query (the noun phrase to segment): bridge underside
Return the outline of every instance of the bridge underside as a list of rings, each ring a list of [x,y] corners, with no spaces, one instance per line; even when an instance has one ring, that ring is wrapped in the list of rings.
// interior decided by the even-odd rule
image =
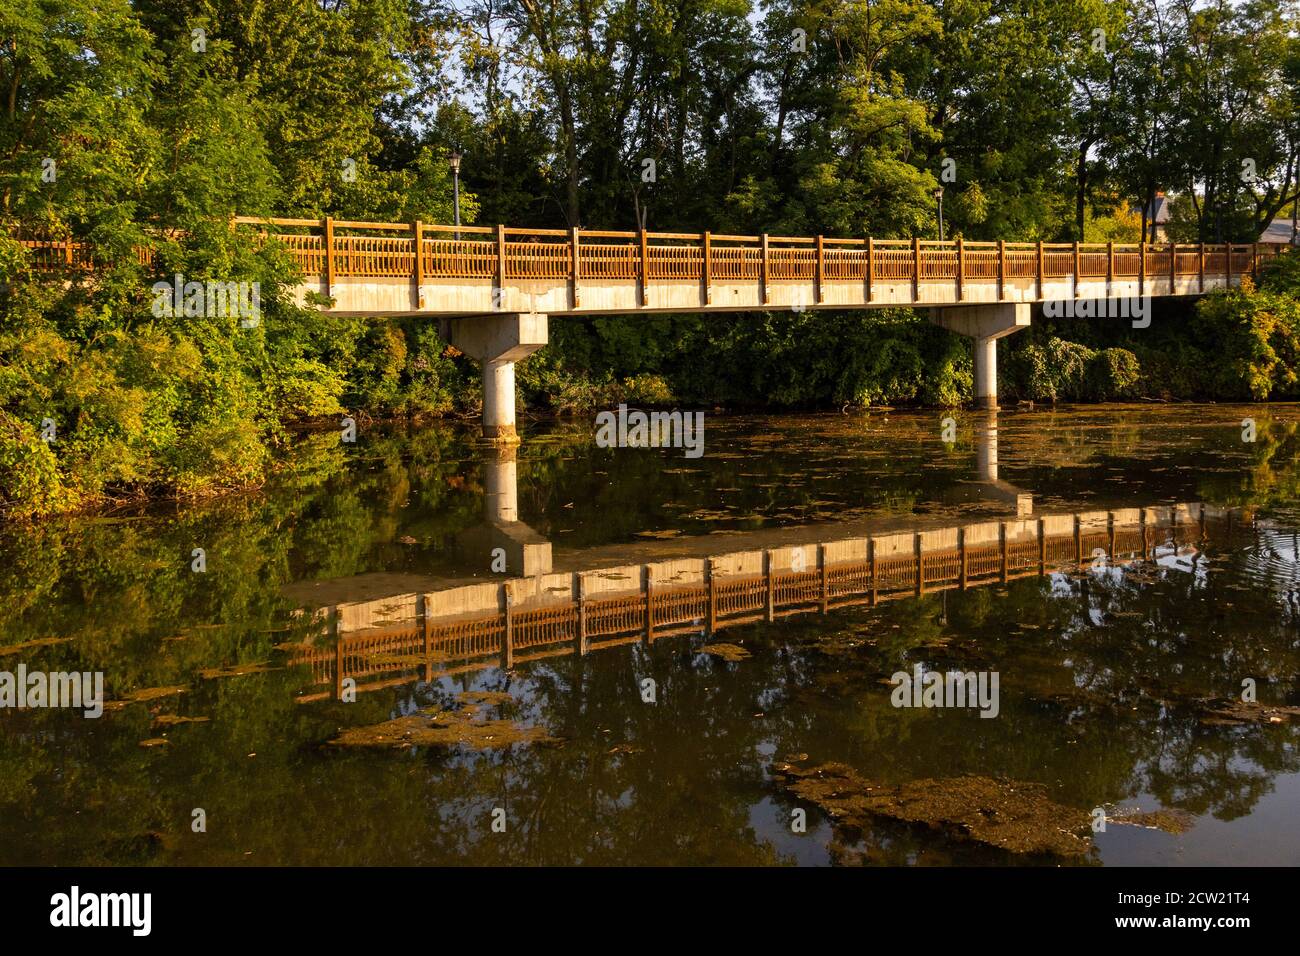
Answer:
[[[332,313],[368,317],[425,315],[439,320],[444,339],[483,364],[483,438],[506,445],[518,441],[515,423],[515,364],[548,342],[548,316],[577,316],[789,310],[796,311],[922,307],[934,323],[974,340],[974,405],[984,408],[997,408],[997,340],[1029,326],[1033,303],[1143,299],[1152,297],[1191,296],[1240,284],[1240,275],[1211,274],[1109,278],[1066,277],[1062,278],[1017,277],[928,280],[782,280],[756,281],[640,280],[511,279],[505,286],[490,278],[445,278],[418,283],[409,277],[336,277],[334,281],[310,280],[297,288],[297,301],[307,306],[310,293],[328,297]],[[1107,307],[1103,314],[1128,316],[1128,310]],[[1095,307],[1085,314],[1103,313]]]

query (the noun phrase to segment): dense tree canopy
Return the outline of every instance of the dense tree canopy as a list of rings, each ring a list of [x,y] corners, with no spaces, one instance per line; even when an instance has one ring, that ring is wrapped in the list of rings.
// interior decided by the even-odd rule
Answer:
[[[143,492],[200,494],[262,479],[289,423],[343,414],[440,415],[479,401],[472,374],[425,322],[339,318],[295,306],[283,292],[296,275],[284,252],[227,226],[233,214],[448,222],[453,214],[448,152],[463,153],[461,208],[465,220],[530,225],[926,237],[938,234],[933,189],[945,186],[948,234],[977,239],[1138,239],[1158,191],[1174,196],[1171,232],[1181,239],[1253,241],[1268,221],[1293,209],[1300,191],[1300,46],[1294,0],[575,0],[9,0],[0,9],[0,506],[32,514]],[[898,312],[885,314],[605,320],[555,329],[555,342],[523,367],[520,386],[531,403],[564,410],[615,397],[772,405],[962,401],[970,392],[970,358],[960,340]],[[1160,390],[1195,397],[1293,395],[1293,308],[1247,293],[1205,316],[1201,349],[1240,318],[1278,359],[1245,341],[1229,379]],[[160,315],[150,311],[152,282],[180,273],[191,279],[258,282],[264,321],[252,328],[231,317]],[[83,241],[108,267],[53,283],[36,278],[18,236]],[[1133,362],[1102,342],[1084,386],[1024,385],[1029,396],[1112,395],[1144,387]]]

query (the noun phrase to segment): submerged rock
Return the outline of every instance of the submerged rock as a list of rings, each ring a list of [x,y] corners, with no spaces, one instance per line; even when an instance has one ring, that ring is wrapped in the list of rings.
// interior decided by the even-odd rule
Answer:
[[[1086,812],[1050,801],[1041,785],[971,775],[942,779],[922,779],[896,785],[869,782],[845,764],[833,763],[807,768],[784,762],[771,768],[774,775],[796,798],[815,804],[833,819],[837,827],[865,829],[873,818],[885,818],[939,830],[952,837],[969,840],[1018,854],[1047,854],[1065,857],[1081,857],[1092,849],[1090,818]]]

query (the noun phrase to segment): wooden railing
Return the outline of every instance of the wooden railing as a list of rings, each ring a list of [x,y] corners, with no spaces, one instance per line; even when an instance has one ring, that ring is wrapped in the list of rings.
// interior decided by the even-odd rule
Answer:
[[[417,667],[425,679],[552,657],[703,631],[710,636],[724,628],[800,614],[885,602],[950,589],[963,589],[1067,570],[1102,560],[1114,564],[1153,560],[1163,548],[1203,547],[1213,523],[1229,545],[1248,514],[1195,503],[1113,512],[1105,511],[1000,522],[804,546],[793,550],[812,552],[802,568],[776,568],[772,550],[764,553],[761,573],[726,573],[721,569],[745,551],[704,560],[703,580],[693,583],[656,582],[653,565],[645,565],[631,590],[587,595],[582,574],[574,574],[571,595],[516,605],[509,582],[501,583],[497,609],[442,618],[428,614],[428,597],[422,599],[425,612],[409,622],[337,635],[331,643],[286,646],[289,664],[309,666],[313,684],[332,684],[338,696],[345,676],[357,680],[361,691],[410,682]],[[833,560],[832,549],[857,541],[861,557]],[[324,699],[329,692],[303,695],[300,702]]]
[[[264,237],[282,242],[305,275],[333,283],[337,278],[492,279],[503,286],[508,280],[568,282],[610,280],[651,281],[736,282],[851,282],[871,283],[970,282],[1047,281],[1065,279],[1138,279],[1189,277],[1232,276],[1257,273],[1261,263],[1289,248],[1283,243],[1203,244],[988,242],[731,235],[725,234],[543,229],[347,221],[238,217],[234,224],[257,227]],[[72,241],[24,240],[38,271],[95,269],[96,258],[85,244]],[[137,250],[138,262],[151,262],[150,250]]]

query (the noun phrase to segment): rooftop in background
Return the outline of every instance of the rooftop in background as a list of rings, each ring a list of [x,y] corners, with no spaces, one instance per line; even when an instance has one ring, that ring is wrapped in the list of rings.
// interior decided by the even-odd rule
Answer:
[[[1300,240],[1296,236],[1293,221],[1289,216],[1285,218],[1275,218],[1259,237],[1260,242],[1288,243],[1300,246]]]

